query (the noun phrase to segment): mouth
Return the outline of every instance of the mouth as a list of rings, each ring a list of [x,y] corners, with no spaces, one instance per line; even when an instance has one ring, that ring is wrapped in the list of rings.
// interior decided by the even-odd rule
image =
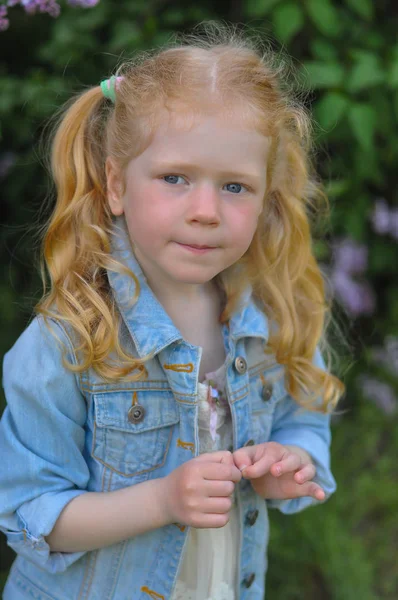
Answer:
[[[202,253],[213,250],[214,250],[218,247],[212,246],[193,244],[186,244],[178,242],[176,242],[178,245],[184,248],[193,252]]]

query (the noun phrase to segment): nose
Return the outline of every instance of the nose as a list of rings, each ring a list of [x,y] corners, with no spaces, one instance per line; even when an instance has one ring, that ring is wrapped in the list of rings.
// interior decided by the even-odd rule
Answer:
[[[197,187],[190,195],[189,200],[189,205],[186,216],[187,223],[194,224],[196,223],[204,225],[217,226],[220,224],[220,199],[217,191],[211,184],[206,184]]]

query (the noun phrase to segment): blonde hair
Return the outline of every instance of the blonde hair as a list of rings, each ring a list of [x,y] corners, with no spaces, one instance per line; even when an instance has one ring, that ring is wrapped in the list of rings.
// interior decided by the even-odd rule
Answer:
[[[51,168],[57,191],[57,202],[45,230],[41,269],[44,288],[43,296],[36,308],[36,313],[64,321],[76,333],[79,340],[76,351],[80,357],[79,365],[67,364],[68,368],[80,372],[91,367],[106,380],[121,378],[131,381],[145,377],[145,360],[127,355],[119,340],[120,317],[107,280],[106,270],[128,271],[110,256],[112,217],[106,197],[105,159],[110,155],[122,172],[130,161],[148,146],[166,110],[179,115],[199,115],[207,110],[236,111],[240,119],[271,139],[271,150],[267,166],[267,186],[262,217],[250,247],[239,262],[218,275],[217,280],[225,294],[226,303],[220,320],[226,322],[238,303],[244,289],[251,283],[254,297],[269,319],[271,327],[267,351],[272,352],[278,363],[285,366],[287,389],[299,404],[315,410],[331,411],[344,391],[344,386],[337,377],[314,366],[313,358],[317,345],[326,346],[326,325],[330,319],[330,307],[325,298],[324,280],[313,254],[309,218],[321,201],[327,208],[327,200],[311,166],[311,122],[307,111],[291,92],[286,75],[290,65],[256,37],[246,35],[230,25],[208,22],[201,25],[203,31],[177,37],[165,47],[142,53],[118,67],[117,75],[123,77],[118,86],[115,105],[105,98],[99,85],[76,96],[64,107],[51,142]],[[46,286],[46,268],[50,279],[50,290]],[[134,274],[129,272],[136,282],[136,297],[140,289]]]

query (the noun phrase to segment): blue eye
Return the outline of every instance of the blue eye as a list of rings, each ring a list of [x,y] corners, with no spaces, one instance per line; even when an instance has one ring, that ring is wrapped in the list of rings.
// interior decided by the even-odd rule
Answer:
[[[240,184],[236,183],[228,183],[230,184],[226,184],[226,186],[233,186],[235,189],[235,193],[237,190],[237,188],[243,189],[241,188],[248,189],[246,188]],[[232,189],[231,191],[233,191]]]
[[[168,179],[173,178],[178,180],[180,177],[182,180],[182,177],[175,175],[167,175],[162,177],[165,181],[168,177]],[[173,184],[177,183],[176,181],[172,182],[168,181],[165,182],[168,183],[173,183]]]
[[[249,188],[238,183],[227,183],[229,184],[225,184],[225,186],[232,186],[233,190],[230,190],[233,194],[238,195],[242,190],[247,191],[245,192],[250,191]],[[178,179],[185,179],[181,176],[172,174],[170,175],[162,176],[162,179],[167,183],[174,185],[178,183]],[[171,179],[172,181],[169,180]]]

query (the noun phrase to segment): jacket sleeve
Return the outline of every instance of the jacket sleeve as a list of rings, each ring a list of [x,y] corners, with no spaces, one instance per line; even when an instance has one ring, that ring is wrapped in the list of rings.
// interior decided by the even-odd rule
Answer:
[[[45,570],[53,573],[63,571],[86,552],[63,553],[51,551],[44,537],[50,533],[63,508],[75,497],[85,493],[89,478],[89,470],[83,455],[87,411],[85,399],[79,388],[76,375],[62,365],[62,352],[54,336],[48,330],[42,317],[34,319],[3,359],[3,385],[7,402],[0,424],[0,529],[7,535],[7,543],[16,552]],[[57,337],[66,342],[68,350],[67,359],[76,362],[70,341],[63,328],[54,321],[50,321]]]
[[[324,489],[326,497],[324,503],[336,489],[336,483],[330,468],[330,445],[331,441],[330,420],[330,415],[307,410],[299,406],[288,394],[276,407],[271,431],[270,440],[282,444],[296,445],[305,450],[311,456],[316,468],[316,474],[314,481]],[[278,508],[283,514],[290,514],[298,512],[312,505],[321,503],[309,496],[299,498],[280,500],[267,500],[267,505],[272,508]],[[314,364],[325,371],[325,363],[318,348],[314,357]]]

